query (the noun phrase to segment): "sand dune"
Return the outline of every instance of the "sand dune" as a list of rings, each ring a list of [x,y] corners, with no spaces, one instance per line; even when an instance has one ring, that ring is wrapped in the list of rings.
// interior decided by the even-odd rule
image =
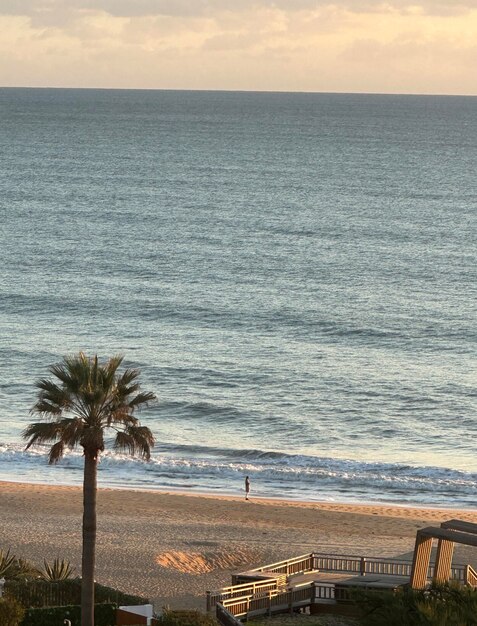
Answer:
[[[192,574],[202,574],[211,572],[215,570],[230,570],[241,567],[245,568],[255,562],[257,558],[257,552],[246,548],[233,546],[233,552],[224,549],[214,552],[199,552],[171,551],[159,554],[156,558],[156,563],[165,568],[174,569],[180,572]]]

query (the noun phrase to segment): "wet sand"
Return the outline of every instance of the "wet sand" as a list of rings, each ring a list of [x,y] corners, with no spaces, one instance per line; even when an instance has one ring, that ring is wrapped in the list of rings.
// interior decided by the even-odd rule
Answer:
[[[313,551],[327,553],[379,556],[411,556],[416,530],[454,517],[477,523],[477,510],[428,509],[373,505],[310,503],[257,499],[246,502],[242,497],[223,497],[159,492],[100,489],[98,496],[98,529],[96,578],[99,582],[149,597],[158,609],[162,606],[205,608],[205,591],[230,584],[230,573]],[[0,548],[12,550],[16,555],[41,565],[44,559],[68,558],[79,573],[81,558],[82,493],[81,488],[0,482]],[[456,551],[455,562],[468,562],[477,567],[477,549],[461,548]]]

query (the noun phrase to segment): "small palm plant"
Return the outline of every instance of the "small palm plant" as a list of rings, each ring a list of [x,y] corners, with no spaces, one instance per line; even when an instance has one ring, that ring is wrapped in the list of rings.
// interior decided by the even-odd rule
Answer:
[[[41,578],[50,582],[58,582],[70,579],[74,571],[74,570],[69,561],[63,559],[55,558],[52,564],[51,564],[44,560],[44,569],[40,573]]]
[[[63,456],[66,449],[82,447],[84,457],[83,508],[82,598],[82,626],[94,626],[94,569],[95,563],[97,468],[100,453],[104,450],[107,433],[112,431],[114,438],[114,449],[149,459],[154,438],[149,428],[142,426],[133,414],[154,399],[155,395],[148,392],[141,392],[138,380],[139,370],[129,369],[117,372],[124,358],[116,355],[101,365],[97,356],[89,357],[81,352],[77,355],[64,358],[62,362],[48,368],[54,379],[43,378],[37,381],[38,399],[31,412],[38,414],[45,420],[30,424],[22,434],[28,441],[27,448],[36,444],[51,443],[48,462],[55,463]]]
[[[38,570],[33,564],[22,558],[18,558],[15,563],[10,573],[9,572],[9,577],[14,580],[30,580],[38,578]]]
[[[4,578],[7,580],[18,580],[33,579],[37,577],[39,571],[32,564],[22,558],[18,558],[13,554],[11,554],[10,549],[5,552],[4,550],[0,549],[0,578]]]
[[[0,578],[9,578],[9,576],[14,570],[16,563],[16,556],[10,553],[10,549],[6,552],[0,548]]]

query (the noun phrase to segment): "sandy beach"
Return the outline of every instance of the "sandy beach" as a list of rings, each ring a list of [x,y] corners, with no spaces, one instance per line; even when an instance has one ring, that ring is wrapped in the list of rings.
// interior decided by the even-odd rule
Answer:
[[[125,490],[100,489],[98,497],[97,581],[131,592],[149,596],[157,608],[164,606],[205,608],[205,591],[229,584],[231,573],[311,551],[376,556],[408,556],[413,548],[416,529],[455,517],[477,523],[477,511],[326,503],[306,503],[257,499],[246,502],[241,498]],[[12,550],[16,554],[41,566],[43,558],[66,557],[80,572],[82,495],[81,488],[0,482],[0,548]],[[477,565],[477,549],[456,549],[455,562],[468,562]]]

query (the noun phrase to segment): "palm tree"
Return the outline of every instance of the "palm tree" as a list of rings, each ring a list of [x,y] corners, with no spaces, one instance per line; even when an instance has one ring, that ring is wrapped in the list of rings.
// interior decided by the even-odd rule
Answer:
[[[149,460],[154,438],[149,428],[142,426],[133,414],[155,398],[154,393],[140,392],[138,380],[139,370],[127,369],[119,374],[118,369],[123,359],[122,355],[113,357],[103,364],[99,363],[97,356],[88,357],[82,352],[48,368],[54,379],[43,378],[37,381],[38,398],[30,413],[39,414],[45,420],[29,424],[22,436],[28,440],[27,447],[37,444],[52,443],[49,453],[49,464],[56,463],[63,455],[65,450],[82,446],[84,456],[82,579],[82,626],[94,626],[94,579],[96,528],[97,465],[99,456],[105,447],[105,438],[108,432],[112,431],[114,438],[113,448],[133,455],[137,454]]]

